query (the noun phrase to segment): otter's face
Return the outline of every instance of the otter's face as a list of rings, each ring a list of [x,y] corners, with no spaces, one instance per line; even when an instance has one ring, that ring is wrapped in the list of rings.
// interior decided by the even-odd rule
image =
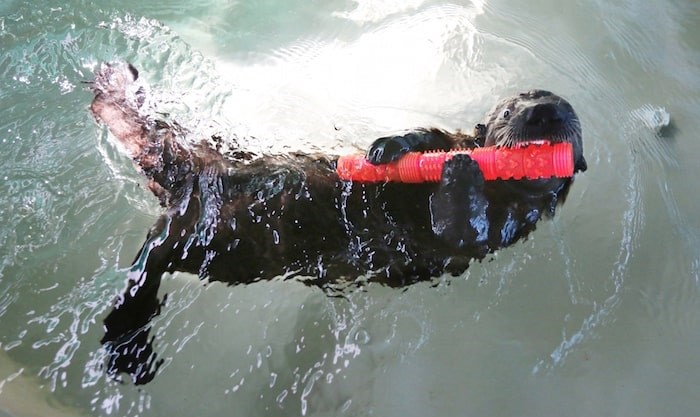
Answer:
[[[94,81],[92,84],[93,91],[104,100],[108,100],[118,104],[123,107],[128,107],[136,110],[144,104],[145,96],[144,86],[138,81],[138,71],[131,64],[125,63],[116,63],[114,64],[103,64],[96,72]]]
[[[134,67],[128,64],[104,64],[96,71],[95,80],[92,84],[92,88],[95,93],[95,97],[91,104],[91,110],[95,118],[106,124],[130,157],[135,158],[141,154],[149,140],[147,134],[147,120],[139,114],[139,108],[143,105],[145,96],[143,88],[137,81],[138,73]]]
[[[548,141],[552,143],[570,142],[573,146],[575,167],[575,171],[585,171],[587,167],[582,148],[582,132],[578,117],[570,104],[564,99],[548,91],[542,90],[534,90],[501,100],[487,115],[483,125],[480,129],[484,137],[484,146],[497,146],[510,147],[536,141]]]

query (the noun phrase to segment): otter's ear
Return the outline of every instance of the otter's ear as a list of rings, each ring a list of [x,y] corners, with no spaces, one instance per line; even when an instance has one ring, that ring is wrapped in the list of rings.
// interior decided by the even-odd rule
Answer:
[[[585,172],[587,169],[587,163],[584,157],[583,156],[575,162],[574,170],[575,174],[577,172]]]

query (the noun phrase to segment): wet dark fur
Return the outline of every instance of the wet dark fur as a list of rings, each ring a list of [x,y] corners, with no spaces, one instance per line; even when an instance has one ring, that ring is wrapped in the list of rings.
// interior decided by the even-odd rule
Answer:
[[[295,154],[257,157],[242,153],[237,157],[225,158],[205,143],[189,147],[177,139],[178,129],[165,122],[153,120],[140,113],[145,94],[135,81],[138,75],[133,66],[105,65],[96,73],[92,111],[98,121],[104,122],[149,180],[149,186],[167,209],[155,224],[129,272],[127,287],[105,320],[106,333],[103,340],[111,353],[110,372],[127,371],[136,383],[148,382],[156,372],[146,325],[160,308],[157,292],[163,272],[183,271],[231,284],[248,283],[263,279],[298,276],[307,283],[330,289],[356,282],[379,282],[391,286],[402,286],[448,273],[458,274],[465,270],[470,262],[516,241],[531,232],[540,218],[552,215],[570,187],[571,179],[485,182],[477,165],[467,156],[459,156],[446,163],[440,184],[353,184],[341,182],[336,175],[334,156]],[[539,89],[499,102],[471,136],[430,129],[377,139],[366,154],[373,163],[393,161],[408,151],[497,145],[509,146],[522,141],[541,139],[574,142],[576,170],[585,170],[579,121],[571,106],[560,97]]]

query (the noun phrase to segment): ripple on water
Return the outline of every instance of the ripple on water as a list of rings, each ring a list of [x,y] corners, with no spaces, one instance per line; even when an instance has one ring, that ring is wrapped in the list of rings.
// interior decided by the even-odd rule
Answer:
[[[114,182],[113,172],[106,168],[97,149],[99,137],[87,110],[90,94],[82,88],[81,82],[90,79],[95,62],[120,56],[126,59],[134,58],[134,50],[149,54],[161,64],[201,60],[162,26],[147,22],[133,26],[139,30],[99,28],[99,21],[113,22],[116,15],[91,7],[66,13],[64,9],[26,4],[15,13],[1,18],[0,39],[4,49],[0,61],[0,166],[2,170],[0,185],[0,213],[4,226],[0,230],[0,316],[5,324],[0,339],[3,349],[14,358],[31,365],[26,370],[48,381],[48,389],[54,391],[70,390],[71,384],[91,368],[90,356],[94,358],[101,329],[99,317],[110,304],[124,277],[117,264],[122,253],[129,257],[135,252],[151,218],[141,224],[125,203],[125,193],[134,193],[135,184]],[[139,37],[138,31],[150,25],[153,29]],[[192,70],[189,81],[193,86],[196,78]],[[93,382],[88,374],[85,387]]]
[[[461,310],[463,292],[423,305],[420,290],[350,295],[348,300],[333,300],[293,282],[280,282],[230,289],[214,284],[206,288],[179,275],[165,281],[172,295],[162,315],[153,321],[159,351],[166,359],[162,379],[145,393],[111,383],[103,376],[104,352],[98,346],[101,318],[126,275],[118,266],[136,252],[157,208],[142,201],[129,163],[105,148],[85,111],[90,96],[78,86],[100,60],[125,59],[138,63],[143,76],[152,82],[162,109],[173,113],[197,137],[230,130],[233,120],[212,124],[211,116],[245,117],[246,107],[266,115],[251,119],[258,123],[273,115],[326,126],[313,133],[301,123],[298,132],[365,143],[377,129],[438,122],[452,127],[475,120],[497,93],[522,87],[523,81],[543,80],[569,97],[586,119],[586,150],[592,170],[578,182],[584,187],[591,177],[603,186],[582,191],[593,198],[562,210],[603,211],[606,219],[586,214],[572,214],[575,230],[588,237],[580,217],[609,226],[603,246],[613,253],[594,267],[579,269],[575,260],[576,240],[557,240],[554,255],[568,281],[569,314],[558,323],[564,331],[539,353],[545,356],[532,370],[550,370],[562,365],[581,344],[616,318],[642,231],[653,221],[643,169],[650,160],[658,172],[679,158],[653,134],[622,135],[632,130],[615,124],[630,117],[634,108],[622,98],[631,81],[610,82],[594,61],[595,53],[608,54],[606,64],[617,65],[612,53],[624,53],[641,63],[644,72],[657,68],[652,50],[664,50],[664,39],[628,26],[632,12],[610,4],[612,15],[603,20],[563,18],[559,21],[611,33],[619,49],[589,50],[562,27],[539,25],[528,3],[503,5],[494,0],[475,8],[427,5],[420,1],[375,3],[358,0],[356,9],[337,13],[335,18],[360,22],[361,32],[328,40],[291,38],[277,44],[272,52],[226,65],[201,56],[161,22],[84,3],[84,10],[51,9],[35,4],[0,19],[0,43],[14,45],[0,56],[0,130],[1,150],[0,214],[8,227],[0,228],[0,315],[3,321],[2,348],[50,382],[50,390],[70,392],[71,399],[87,395],[94,411],[109,414],[141,414],[153,404],[177,414],[189,401],[173,398],[186,374],[190,383],[218,387],[226,395],[256,411],[283,410],[310,414],[361,409],[385,388],[370,386],[383,373],[435,346],[431,326],[450,320],[478,321],[507,304],[517,277],[531,258],[526,253],[489,265],[484,286],[464,284],[471,293],[486,288],[492,291],[488,300],[467,299],[481,307]],[[693,290],[686,281],[680,292],[651,292],[648,304],[666,321],[693,330],[698,318],[678,305],[697,311]],[[659,179],[663,202],[687,248],[698,248],[697,226],[678,203],[678,190]],[[178,8],[168,2],[143,7],[178,19],[207,1]],[[446,300],[454,304],[453,317],[437,316],[430,310]],[[693,65],[671,59],[664,70],[679,74]],[[695,253],[687,266],[697,281],[699,259]],[[327,113],[308,115],[309,109],[299,105],[307,100]],[[213,33],[225,33],[230,23],[221,16]],[[374,83],[373,94],[360,94],[354,86]],[[425,105],[426,94],[441,96],[441,105]],[[576,273],[600,273],[583,284]],[[85,392],[70,391],[73,381],[80,381]],[[640,11],[653,21],[654,5]],[[223,408],[230,405],[222,401],[206,406]],[[562,14],[580,9],[562,5]],[[462,310],[473,314],[465,319],[456,315]],[[493,325],[511,321],[491,317]],[[459,335],[466,346],[471,335]],[[513,248],[537,251],[539,246]],[[596,205],[611,198],[606,208]],[[485,352],[490,346],[474,344]],[[534,240],[548,239],[541,232]]]

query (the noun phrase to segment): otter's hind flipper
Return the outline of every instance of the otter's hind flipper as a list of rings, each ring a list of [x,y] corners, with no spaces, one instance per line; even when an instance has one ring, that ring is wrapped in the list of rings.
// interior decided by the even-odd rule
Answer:
[[[471,248],[483,255],[487,249],[489,222],[487,215],[488,202],[484,193],[485,180],[478,164],[467,155],[457,155],[450,160],[446,161],[443,167],[442,178],[437,191],[431,198],[430,203],[431,219],[433,232],[452,246],[460,248]]]
[[[154,250],[155,239],[151,238],[145,243],[127,274],[127,284],[125,289],[115,300],[113,309],[104,320],[105,332],[102,343],[117,341],[129,334],[142,328],[155,316],[160,312],[161,303],[157,296],[162,274],[165,272],[165,265],[161,265],[159,261],[161,257],[150,255]]]
[[[127,287],[123,293],[119,295],[112,310],[104,320],[105,334],[101,341],[108,354],[107,373],[116,379],[121,372],[127,374],[136,385],[145,384],[153,379],[163,360],[158,360],[152,346],[153,338],[149,336],[150,330],[149,321],[160,313],[162,303],[157,296],[162,274],[153,271],[154,264],[149,264],[146,251],[150,240],[144,246],[128,273]]]
[[[179,226],[170,216],[162,216],[150,232],[148,238],[140,250],[127,274],[127,284],[125,289],[115,300],[113,309],[104,320],[105,333],[101,341],[109,355],[107,372],[114,377],[121,373],[127,374],[136,385],[147,383],[152,379],[163,361],[158,359],[152,348],[153,337],[149,337],[151,319],[160,314],[163,303],[157,296],[163,274],[171,270],[170,266],[180,253],[175,248],[178,243],[179,233],[171,231]]]

